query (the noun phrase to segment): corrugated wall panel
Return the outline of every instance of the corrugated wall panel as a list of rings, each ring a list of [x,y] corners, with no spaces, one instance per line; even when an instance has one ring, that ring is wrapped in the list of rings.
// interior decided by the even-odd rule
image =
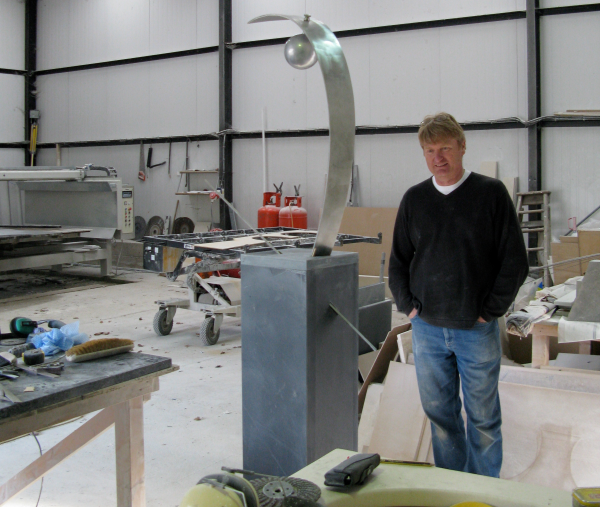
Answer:
[[[210,207],[208,197],[175,196],[180,180],[179,171],[183,169],[185,162],[185,143],[176,143],[172,145],[171,162],[171,178],[167,172],[167,165],[149,169],[149,178],[145,181],[138,180],[139,156],[139,146],[132,145],[126,146],[77,148],[62,148],[62,165],[81,165],[89,163],[114,167],[123,183],[134,186],[134,214],[142,217],[147,221],[151,216],[158,215],[162,217],[173,215],[177,200],[180,200],[178,216],[186,216],[195,221],[210,221]],[[215,169],[218,165],[218,141],[208,141],[199,143],[189,143],[190,168],[199,169]],[[56,153],[54,149],[39,150],[38,165],[56,165]],[[153,149],[153,164],[167,159],[168,151],[168,144],[154,144]],[[218,215],[218,202],[213,210],[216,222]],[[144,152],[146,158],[150,145],[144,145]],[[183,180],[179,189],[183,192],[185,183]],[[207,177],[216,181],[216,174]]]
[[[551,16],[542,18],[541,31],[542,114],[547,115],[568,109],[600,109],[600,97],[599,93],[600,71],[600,12]]]
[[[400,135],[356,136],[355,163],[359,166],[356,187],[359,205],[366,207],[397,207],[405,191],[411,186],[430,177],[415,133]],[[302,184],[301,193],[304,197],[303,205],[308,211],[310,227],[317,227],[319,212],[323,203],[329,156],[329,139],[324,137],[317,138],[267,139],[268,184],[271,190],[273,183],[283,183],[284,194],[292,195],[294,185]],[[519,177],[522,186],[526,189],[527,173],[527,133],[525,129],[513,130],[467,132],[467,150],[464,161],[466,168],[477,171],[482,161],[498,161],[499,177]],[[262,203],[262,149],[260,140],[239,140],[234,143],[234,200],[242,215],[256,226],[257,212]]]
[[[525,9],[525,0],[461,0],[461,2],[451,2],[444,0],[355,0],[351,2],[344,0],[329,0],[325,2],[318,0],[265,0],[256,1],[233,0],[233,40],[237,42],[294,35],[294,25],[289,21],[273,22],[248,25],[249,20],[262,14],[285,14],[302,15],[307,12],[315,19],[322,21],[335,31],[396,24],[497,13]]]
[[[15,142],[24,140],[24,118],[23,114],[24,96],[24,77],[7,74],[0,74],[0,142]]]
[[[0,149],[0,167],[22,166],[24,163],[24,151],[19,149]],[[8,188],[8,182],[0,182],[0,224],[10,224],[10,198]]]
[[[525,22],[517,21],[501,22],[342,39],[341,43],[349,65],[354,89],[357,125],[419,124],[424,115],[441,110],[452,112],[460,121],[494,119],[526,114]],[[305,72],[294,69],[285,62],[282,45],[235,51],[234,56],[234,127],[240,130],[260,130],[262,105],[268,108],[268,129],[286,129],[327,127],[328,111],[322,75],[317,65]]]
[[[600,171],[598,171],[598,161],[600,157],[600,128],[589,127],[585,128],[544,128],[542,140],[543,152],[542,156],[543,164],[543,188],[552,192],[550,200],[551,204],[552,235],[556,241],[560,235],[564,235],[568,230],[567,220],[571,217],[576,217],[581,220],[600,205]]]
[[[176,2],[165,0],[130,0],[125,2],[118,0],[40,0],[38,22],[38,70],[86,64],[217,45],[218,41],[218,0],[180,0]]]
[[[201,55],[129,65],[43,76],[38,77],[38,107],[41,113],[39,142],[55,142],[188,135],[216,131],[218,126],[218,54]]]
[[[20,70],[24,69],[24,56],[25,52],[24,47],[25,37],[24,33],[25,23],[25,3],[21,0],[3,0],[0,4],[0,49],[0,68],[15,69]]]

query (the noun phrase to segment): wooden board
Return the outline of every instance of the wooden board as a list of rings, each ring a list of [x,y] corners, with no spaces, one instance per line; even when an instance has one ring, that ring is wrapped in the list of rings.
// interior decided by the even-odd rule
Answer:
[[[561,237],[561,242],[553,242],[551,245],[552,261],[553,263],[565,261],[576,258],[580,256],[579,242],[563,242]],[[574,261],[570,263],[554,266],[554,272],[553,279],[555,285],[562,284],[568,279],[582,274],[581,265],[581,261]]]
[[[498,168],[498,161],[482,161],[479,168],[478,173],[493,178],[497,178]]]
[[[369,446],[369,452],[379,453],[382,457],[401,460],[416,460],[419,456],[428,423],[420,401],[415,366],[391,361],[381,397],[379,409]]]
[[[364,453],[369,452],[369,447],[380,404],[381,396],[384,387],[383,384],[377,383],[372,383],[368,388],[358,428],[358,451]]]
[[[368,386],[373,382],[383,382],[387,374],[390,362],[394,360],[398,353],[398,348],[397,335],[411,329],[411,324],[409,323],[394,328],[389,332],[381,348],[378,352],[377,357],[362,386],[359,392],[358,399],[358,412],[361,414]]]
[[[378,351],[373,351],[363,354],[359,355],[358,360],[358,364],[359,372],[362,378],[366,379],[367,376],[373,365],[378,354]]]
[[[412,330],[410,330],[405,332],[398,335],[398,344],[400,361],[403,363],[408,363],[409,354],[412,354]]]
[[[355,252],[359,253],[359,275],[379,276],[382,251],[386,254],[385,276],[387,276],[394,227],[398,208],[374,208],[346,207],[344,213],[339,232],[349,234],[376,237],[380,231],[383,235],[381,245],[364,243],[350,244],[343,247],[336,247],[335,250]]]
[[[600,231],[595,231],[577,230],[580,256],[585,256],[597,253],[600,253]],[[590,259],[581,261],[582,275],[586,272]]]

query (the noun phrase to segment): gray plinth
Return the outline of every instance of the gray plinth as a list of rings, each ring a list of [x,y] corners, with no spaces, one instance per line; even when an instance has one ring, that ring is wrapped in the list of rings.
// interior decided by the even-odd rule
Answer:
[[[243,446],[244,468],[261,473],[281,476],[290,475],[336,448],[357,450],[357,411],[358,345],[354,331],[328,307],[331,301],[349,321],[356,325],[358,317],[358,257],[357,253],[335,252],[330,257],[310,257],[310,250],[290,249],[279,255],[273,253],[242,255],[242,380],[243,402]]]

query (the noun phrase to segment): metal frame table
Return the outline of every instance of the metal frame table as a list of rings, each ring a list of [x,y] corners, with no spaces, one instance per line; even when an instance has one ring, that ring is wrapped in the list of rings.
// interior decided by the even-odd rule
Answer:
[[[79,363],[67,363],[63,373],[58,379],[38,376],[22,376],[17,380],[3,381],[0,385],[8,388],[22,400],[18,403],[0,402],[0,443],[95,411],[102,410],[21,471],[0,486],[0,505],[40,478],[65,459],[115,425],[117,507],[142,507],[146,506],[144,471],[143,403],[159,388],[159,376],[179,369],[171,364],[170,358],[135,353],[128,353],[89,362]],[[23,392],[25,386],[34,386],[34,392]]]

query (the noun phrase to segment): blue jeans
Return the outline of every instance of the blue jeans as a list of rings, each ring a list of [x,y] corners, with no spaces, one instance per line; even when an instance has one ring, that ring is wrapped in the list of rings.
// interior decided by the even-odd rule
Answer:
[[[433,451],[436,466],[444,468],[493,477],[499,477],[502,460],[501,412],[498,391],[498,382],[500,369],[501,347],[497,320],[487,323],[476,323],[474,328],[468,330],[444,328],[430,325],[417,316],[411,320],[412,330],[413,350],[420,396],[424,410],[431,422]],[[461,410],[460,387],[461,383],[467,420],[466,435]]]

